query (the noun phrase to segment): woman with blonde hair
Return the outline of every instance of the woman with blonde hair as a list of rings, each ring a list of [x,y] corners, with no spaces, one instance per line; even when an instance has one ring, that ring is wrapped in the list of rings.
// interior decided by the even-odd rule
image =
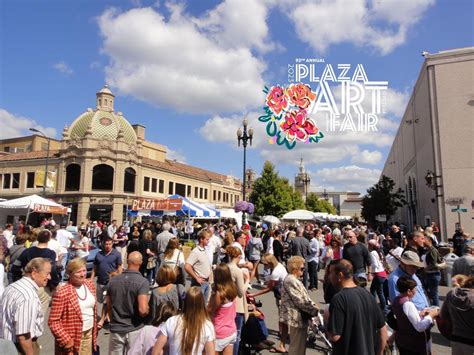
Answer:
[[[140,271],[144,276],[146,272],[146,276],[151,285],[153,284],[155,278],[156,270],[156,241],[153,241],[153,234],[150,229],[146,229],[143,233],[143,238],[139,242],[139,250],[143,258],[143,262],[140,268]]]
[[[79,257],[70,261],[67,266],[66,272],[69,276],[69,280],[57,289],[53,297],[51,307],[48,324],[55,339],[55,354],[69,354],[90,355],[96,347],[97,332],[103,323],[103,319],[97,323],[97,304],[95,296],[96,292],[93,281],[86,279],[87,272],[85,259]],[[77,315],[80,310],[80,316]]]
[[[208,306],[208,310],[214,326],[216,338],[215,350],[217,354],[230,355],[233,353],[233,347],[237,337],[237,329],[235,320],[236,316],[236,309],[237,287],[232,278],[231,272],[228,265],[221,263],[215,268],[214,275],[213,291]]]
[[[176,238],[171,238],[168,243],[164,252],[162,265],[168,265],[173,267],[176,273],[176,279],[175,283],[180,284],[184,286],[185,282],[185,272],[184,267],[185,263],[184,256],[180,248],[180,241]]]
[[[317,315],[318,311],[318,307],[311,299],[306,289],[300,279],[303,275],[305,267],[305,259],[299,256],[293,256],[288,261],[287,265],[289,274],[283,282],[282,293],[280,318],[280,322],[286,324],[289,328],[291,341],[288,354],[302,355],[306,353],[306,343],[308,328],[308,323],[311,318]]]
[[[213,323],[210,320],[205,304],[204,297],[199,286],[192,286],[186,294],[182,314],[170,318],[165,322],[157,341],[153,348],[152,355],[163,355],[165,346],[168,344],[169,348],[169,354],[180,355],[187,355],[202,354],[204,350],[206,354],[215,354],[214,340],[215,340]]]

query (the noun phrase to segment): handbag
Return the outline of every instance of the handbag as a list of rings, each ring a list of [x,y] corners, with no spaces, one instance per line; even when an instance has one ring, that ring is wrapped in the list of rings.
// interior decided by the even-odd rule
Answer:
[[[151,256],[153,257],[149,257],[147,262],[147,266],[146,268],[148,269],[152,269],[156,267],[156,256]]]

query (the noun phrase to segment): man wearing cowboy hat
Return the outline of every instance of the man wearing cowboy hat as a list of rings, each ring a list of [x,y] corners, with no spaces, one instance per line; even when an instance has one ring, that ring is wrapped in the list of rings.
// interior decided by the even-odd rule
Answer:
[[[413,251],[409,250],[403,252],[400,258],[400,266],[392,272],[388,279],[389,299],[392,304],[395,298],[400,294],[396,286],[398,279],[403,276],[413,279],[417,285],[416,287],[417,291],[411,301],[412,301],[419,312],[429,307],[428,300],[426,296],[420,279],[417,277],[416,272],[419,268],[425,268],[425,263],[420,260],[418,254]]]

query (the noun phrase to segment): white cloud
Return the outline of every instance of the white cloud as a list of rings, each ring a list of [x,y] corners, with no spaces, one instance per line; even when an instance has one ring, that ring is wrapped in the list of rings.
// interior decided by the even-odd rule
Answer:
[[[183,152],[173,150],[169,148],[167,148],[167,159],[171,160],[175,160],[178,162],[182,163],[186,163],[186,158],[184,154],[181,153]]]
[[[2,128],[0,131],[0,139],[6,139],[29,135],[35,134],[28,129],[33,128],[40,130],[47,136],[53,138],[56,136],[56,129],[49,127],[44,127],[40,125],[35,121],[29,118],[24,117],[19,115],[13,114],[2,108],[0,108],[0,125]]]
[[[323,185],[328,184],[348,191],[357,191],[363,193],[370,187],[378,181],[381,172],[380,169],[370,169],[364,168],[354,165],[344,166],[334,168],[323,168],[311,175],[315,178]]]
[[[152,8],[133,9],[122,13],[112,9],[105,11],[98,20],[101,33],[103,37],[103,52],[110,57],[110,63],[106,68],[107,81],[121,93],[130,95],[158,106],[170,107],[180,112],[202,113],[239,112],[247,108],[259,106],[263,101],[262,89],[264,85],[262,74],[266,67],[263,61],[252,54],[251,47],[264,49],[265,28],[258,28],[259,33],[252,39],[247,34],[232,46],[231,40],[248,25],[246,21],[233,21],[227,28],[226,21],[230,15],[227,6],[235,7],[235,2],[219,6],[201,21],[186,14],[181,6],[167,4],[170,15],[168,19]],[[265,24],[266,12],[254,4],[253,9],[259,9],[258,15]],[[215,32],[216,28],[221,30],[219,36]]]
[[[357,154],[353,155],[351,162],[357,164],[366,164],[375,165],[380,163],[382,158],[382,153],[379,151],[373,151],[363,150],[363,151]]]
[[[325,52],[329,46],[344,43],[352,43],[360,47],[369,47],[374,49],[382,55],[386,55],[405,42],[408,30],[419,20],[428,7],[433,4],[435,0],[413,0],[409,1],[385,0],[324,0],[316,2],[301,0],[285,2],[282,8],[293,22],[297,33],[300,39],[308,44],[318,52]]]
[[[90,63],[89,68],[93,70],[101,68],[101,63],[98,61],[94,61]]]
[[[57,70],[61,73],[67,76],[71,75],[74,71],[70,68],[68,64],[63,61],[62,61],[55,63],[53,66],[53,68]]]

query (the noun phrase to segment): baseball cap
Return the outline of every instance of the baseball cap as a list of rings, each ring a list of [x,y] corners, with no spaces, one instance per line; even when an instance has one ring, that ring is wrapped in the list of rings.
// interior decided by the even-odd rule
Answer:
[[[245,226],[244,224],[242,229],[245,230],[250,230],[250,225],[249,224],[245,224]]]
[[[408,265],[417,266],[415,267],[423,268],[426,266],[424,262],[420,261],[418,254],[413,251],[406,251],[401,255],[400,260],[403,264]]]
[[[265,229],[269,228],[268,227],[267,224],[263,223],[265,224],[262,224],[262,228]]]

